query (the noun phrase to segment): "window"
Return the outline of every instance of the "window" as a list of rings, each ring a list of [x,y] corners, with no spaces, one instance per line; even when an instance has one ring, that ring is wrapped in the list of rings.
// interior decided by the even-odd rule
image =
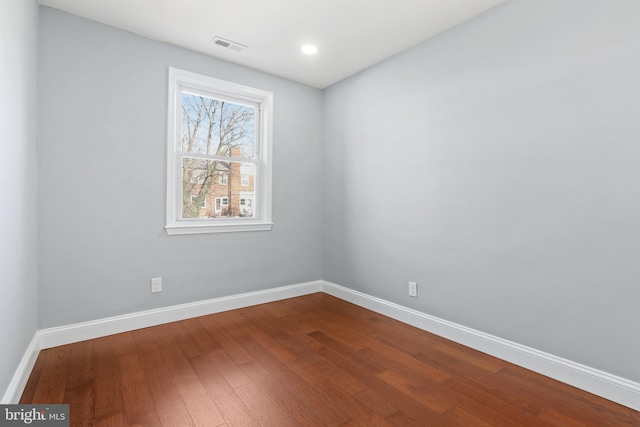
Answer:
[[[223,208],[224,209],[228,208],[229,204],[229,199],[226,197],[217,197],[215,200],[215,212],[219,214],[223,212]]]
[[[190,202],[193,204],[197,204],[198,194],[192,194],[191,197]],[[202,209],[206,209],[206,197],[203,197],[202,202],[200,205],[201,210]]]
[[[273,94],[190,72],[169,68],[169,96],[167,158],[167,218],[166,229],[168,234],[182,234],[239,231],[270,230],[272,226],[271,217],[271,151]],[[206,199],[214,202],[213,208],[206,209]],[[197,200],[203,200],[201,206],[197,206]]]
[[[191,183],[194,184],[203,184],[207,174],[205,170],[194,169],[191,173]]]
[[[248,216],[253,215],[253,200],[250,195],[241,195],[240,202],[240,215],[243,216]]]

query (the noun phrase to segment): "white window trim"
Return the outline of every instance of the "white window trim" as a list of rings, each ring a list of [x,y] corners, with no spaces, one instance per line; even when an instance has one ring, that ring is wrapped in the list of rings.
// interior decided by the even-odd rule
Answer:
[[[248,231],[266,231],[272,229],[272,149],[273,127],[273,94],[265,91],[170,67],[168,87],[167,160],[166,232],[170,235]],[[181,205],[180,193],[181,189],[181,164],[177,164],[181,158],[178,153],[180,136],[180,112],[177,107],[181,104],[181,87],[185,87],[211,93],[217,98],[228,96],[233,100],[243,100],[261,105],[258,111],[259,140],[255,149],[261,159],[256,165],[255,182],[258,188],[253,188],[258,198],[254,199],[254,218],[245,218],[180,219]]]

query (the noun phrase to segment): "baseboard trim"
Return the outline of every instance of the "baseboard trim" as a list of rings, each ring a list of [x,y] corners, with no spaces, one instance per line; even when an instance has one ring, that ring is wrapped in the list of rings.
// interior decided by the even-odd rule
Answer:
[[[476,330],[326,281],[319,280],[299,284],[178,305],[37,331],[29,345],[2,399],[2,403],[18,403],[40,350],[90,339],[191,318],[319,292],[323,292],[365,308],[443,337],[565,383],[636,410],[640,411],[640,384],[623,378]]]
[[[39,332],[36,331],[21,360],[2,398],[1,403],[4,404],[13,404],[18,403],[34,366],[40,349],[39,344]]]
[[[440,336],[565,383],[633,409],[640,411],[640,384],[608,373],[522,345],[433,316],[329,282],[323,280],[322,291],[328,294]]]
[[[167,323],[210,314],[256,305],[313,293],[321,292],[323,281],[313,281],[294,285],[286,286],[259,291],[177,305],[75,324],[59,327],[50,328],[39,331],[40,339],[40,348],[44,349],[81,341]]]

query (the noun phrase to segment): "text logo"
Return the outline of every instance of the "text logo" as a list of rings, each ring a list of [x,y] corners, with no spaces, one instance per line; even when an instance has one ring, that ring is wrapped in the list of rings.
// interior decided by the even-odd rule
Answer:
[[[9,405],[0,405],[0,427],[30,426],[39,427],[69,427],[69,404],[63,404],[39,405],[23,404],[13,404]]]

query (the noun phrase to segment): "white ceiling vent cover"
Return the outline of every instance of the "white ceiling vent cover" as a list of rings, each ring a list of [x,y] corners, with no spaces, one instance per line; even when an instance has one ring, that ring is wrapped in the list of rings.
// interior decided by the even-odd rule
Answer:
[[[235,51],[240,52],[246,48],[247,48],[247,46],[218,36],[216,36],[212,39],[211,43],[220,47],[227,48]]]

